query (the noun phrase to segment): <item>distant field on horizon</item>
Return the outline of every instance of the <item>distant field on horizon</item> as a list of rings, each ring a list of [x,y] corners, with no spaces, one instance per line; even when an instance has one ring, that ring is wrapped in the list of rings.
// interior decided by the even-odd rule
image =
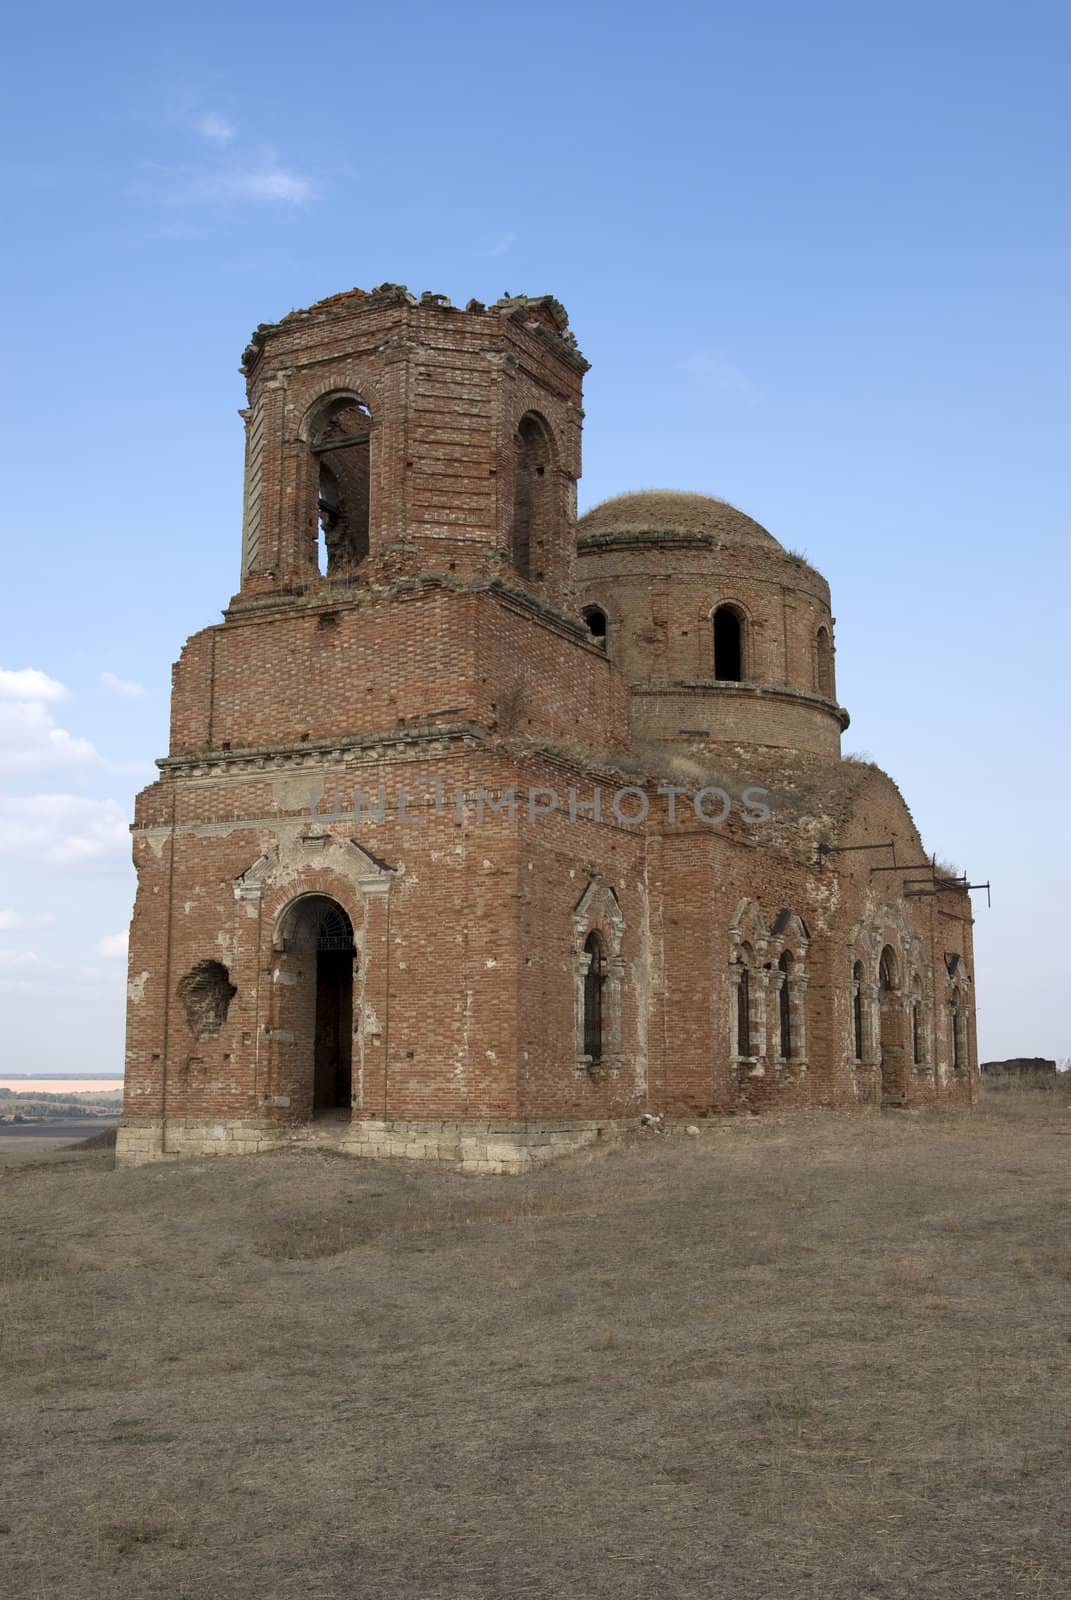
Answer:
[[[84,1093],[110,1090],[121,1091],[123,1080],[122,1075],[111,1076],[57,1077],[0,1073],[0,1086],[20,1092],[55,1093],[63,1094]]]

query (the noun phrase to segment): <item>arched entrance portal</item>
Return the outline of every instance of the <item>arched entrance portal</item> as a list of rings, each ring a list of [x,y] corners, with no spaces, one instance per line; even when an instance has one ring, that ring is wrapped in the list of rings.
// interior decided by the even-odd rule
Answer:
[[[317,926],[315,1032],[313,1080],[313,1112],[351,1107],[352,1078],[351,1074],[354,946],[352,925],[344,910],[329,900]]]
[[[354,972],[356,959],[352,922],[341,904],[325,895],[307,895],[296,901],[285,915],[281,930],[282,1008],[278,1018],[286,1030],[285,1063],[280,1059],[281,1077],[289,1080],[292,1107],[299,1116],[351,1109]]]

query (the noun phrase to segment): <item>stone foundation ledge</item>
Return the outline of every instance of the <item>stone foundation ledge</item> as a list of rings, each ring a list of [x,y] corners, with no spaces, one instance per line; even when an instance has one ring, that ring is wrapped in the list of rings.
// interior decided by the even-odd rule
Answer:
[[[129,1167],[157,1161],[218,1155],[242,1155],[282,1149],[327,1149],[357,1157],[422,1160],[449,1164],[464,1172],[495,1174],[522,1173],[574,1152],[612,1144],[637,1125],[638,1118],[592,1121],[400,1121],[364,1120],[347,1123],[325,1119],[295,1126],[261,1119],[170,1119],[165,1127],[161,1119],[122,1120],[118,1128],[116,1166]]]

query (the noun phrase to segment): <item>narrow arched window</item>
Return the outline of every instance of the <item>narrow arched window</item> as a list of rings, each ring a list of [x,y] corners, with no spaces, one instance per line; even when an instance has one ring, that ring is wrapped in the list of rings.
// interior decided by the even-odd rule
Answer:
[[[312,452],[318,464],[317,502],[319,567],[324,576],[339,576],[359,565],[368,556],[370,517],[370,446],[372,417],[367,405],[353,397],[342,397],[329,404],[313,439]]]
[[[591,605],[584,608],[581,613],[586,624],[592,640],[605,651],[607,647],[607,615],[598,605]]]
[[[593,1062],[601,1061],[603,1051],[603,1004],[606,979],[606,966],[603,942],[598,932],[593,930],[586,938],[584,948],[588,963],[584,978],[583,1002],[584,1006],[583,1024],[584,1054]]]
[[[897,984],[897,972],[895,951],[887,945],[882,951],[879,963],[879,988],[884,994],[893,991]]]
[[[736,1011],[737,1055],[742,1058],[748,1058],[751,1054],[750,987],[749,968],[744,960],[738,964],[736,988]]]
[[[792,959],[787,951],[780,956],[779,967],[781,975],[779,995],[779,1018],[780,1052],[782,1060],[789,1061],[792,1056],[792,1014],[790,981],[792,965]]]
[[[950,1024],[952,1055],[952,1065],[954,1072],[962,1070],[964,1053],[962,1045],[961,1005],[959,988],[955,988],[952,993],[950,1005]]]
[[[831,637],[828,628],[824,625],[818,628],[816,639],[816,685],[818,693],[827,698],[833,698],[833,670]]]
[[[863,1011],[863,1000],[862,989],[864,978],[864,968],[862,962],[858,961],[853,966],[853,1043],[854,1059],[858,1062],[862,1061],[864,1046]]]
[[[518,574],[525,579],[541,580],[552,533],[552,459],[549,435],[540,418],[530,413],[521,419],[515,439],[515,471],[511,562]]]
[[[912,1008],[913,1060],[915,1065],[921,1064],[923,1060],[922,1044],[921,1007],[918,1001],[913,1001]]]
[[[714,678],[720,681],[742,681],[744,674],[744,625],[742,613],[733,605],[721,605],[715,610],[713,618]]]

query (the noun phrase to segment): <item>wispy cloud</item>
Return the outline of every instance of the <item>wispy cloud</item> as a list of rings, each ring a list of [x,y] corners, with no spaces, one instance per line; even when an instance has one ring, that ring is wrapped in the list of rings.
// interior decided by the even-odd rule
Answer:
[[[502,256],[509,252],[518,237],[514,231],[504,231],[491,246],[487,253],[493,257]]]
[[[44,793],[25,796],[0,796],[0,852],[17,853],[45,865],[72,866],[118,856],[129,849],[128,825],[124,811],[114,800],[93,798],[65,793]]]
[[[39,959],[36,953],[31,951],[18,951],[0,950],[0,971],[9,971],[35,965]]]
[[[20,930],[32,927],[43,927],[51,925],[55,919],[49,914],[42,913],[38,914],[26,915],[8,907],[8,909],[0,909],[0,931]]]
[[[679,369],[689,374],[701,391],[710,396],[737,401],[751,407],[759,405],[764,398],[761,390],[740,368],[720,351],[702,347],[677,363]]]
[[[237,124],[215,112],[209,111],[194,116],[192,123],[193,130],[206,140],[218,144],[226,144],[233,140],[237,133]]]
[[[125,680],[110,671],[103,671],[100,675],[100,680],[103,685],[119,695],[130,697],[140,697],[144,695],[145,691],[142,685],[130,680]]]
[[[145,168],[135,188],[135,194],[148,201],[174,209],[222,209],[237,206],[300,208],[313,198],[312,180],[270,158],[243,162],[238,160],[222,165],[150,165]]]
[[[99,762],[100,758],[93,744],[87,739],[73,735],[55,722],[46,705],[38,701],[0,701],[0,771],[23,773],[65,767],[86,766]]]
[[[107,936],[98,941],[95,947],[95,953],[106,959],[122,959],[126,957],[128,945],[128,933],[125,931]]]

